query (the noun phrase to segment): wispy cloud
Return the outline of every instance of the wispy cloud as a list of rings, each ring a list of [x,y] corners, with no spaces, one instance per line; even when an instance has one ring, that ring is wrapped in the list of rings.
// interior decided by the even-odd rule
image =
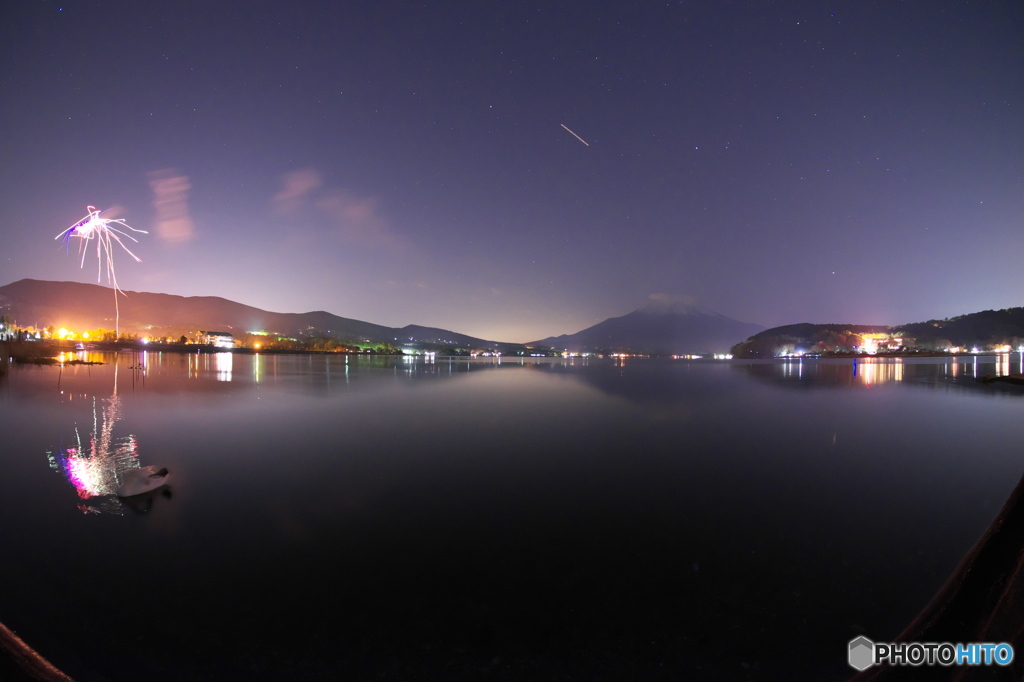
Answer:
[[[279,213],[292,213],[310,205],[329,221],[341,241],[350,244],[392,249],[404,249],[409,246],[408,241],[393,230],[380,211],[377,198],[358,196],[342,188],[325,187],[322,178],[318,172],[312,169],[303,169],[287,173],[282,177],[283,187],[272,199]]]
[[[394,248],[405,248],[408,243],[391,229],[387,221],[380,215],[375,198],[354,196],[343,190],[337,189],[328,192],[316,202],[317,208],[331,220],[341,238],[345,241],[370,246]]]
[[[299,209],[305,204],[308,196],[323,185],[322,179],[319,173],[311,168],[286,173],[282,178],[284,186],[272,199],[280,213],[289,213]]]
[[[187,193],[191,187],[188,177],[177,173],[175,169],[163,169],[146,174],[154,194],[153,204],[156,211],[156,233],[159,238],[169,242],[183,242],[191,240],[194,236],[194,224],[189,214]]]

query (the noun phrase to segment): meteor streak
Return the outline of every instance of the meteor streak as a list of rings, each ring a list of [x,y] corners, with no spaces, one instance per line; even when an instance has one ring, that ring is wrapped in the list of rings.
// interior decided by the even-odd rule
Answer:
[[[562,123],[561,126],[563,128],[575,137],[581,142],[585,145],[589,147],[589,143],[588,143],[582,138]]]

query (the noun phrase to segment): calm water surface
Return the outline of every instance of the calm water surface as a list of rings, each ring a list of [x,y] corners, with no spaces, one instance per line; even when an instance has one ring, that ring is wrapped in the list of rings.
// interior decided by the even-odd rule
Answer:
[[[149,353],[93,356],[105,365],[11,368],[0,381],[0,504],[5,540],[0,568],[0,619],[76,680],[283,679],[555,679],[840,680],[848,677],[845,643],[858,634],[889,640],[920,610],[995,516],[1024,471],[1024,391],[1008,386],[981,386],[974,376],[1022,371],[1019,356],[890,362],[483,361]],[[167,466],[174,476],[170,492],[125,505],[110,494],[125,471],[140,465]]]

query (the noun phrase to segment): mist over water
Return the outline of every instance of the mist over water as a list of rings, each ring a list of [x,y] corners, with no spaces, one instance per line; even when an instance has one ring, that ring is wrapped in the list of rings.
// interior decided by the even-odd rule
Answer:
[[[318,679],[394,677],[400,679],[559,679],[577,677],[695,679],[846,679],[846,642],[860,634],[883,641],[893,637],[927,602],[996,514],[1024,471],[1021,389],[977,384],[975,376],[1019,371],[1019,356],[889,362],[818,361],[753,363],[693,361],[471,360],[151,353],[101,356],[103,366],[13,367],[0,384],[0,428],[6,445],[0,464],[0,502],[8,558],[0,564],[0,619],[75,679]],[[109,494],[114,481],[134,466],[170,468],[171,490],[128,504]]]

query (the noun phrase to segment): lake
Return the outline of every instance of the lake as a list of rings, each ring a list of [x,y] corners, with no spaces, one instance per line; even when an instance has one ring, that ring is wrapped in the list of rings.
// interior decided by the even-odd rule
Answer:
[[[646,360],[382,358],[311,355],[92,353],[105,364],[56,367],[14,366],[0,378],[0,509],[6,539],[0,569],[0,620],[75,680],[286,679],[531,679],[846,680],[854,671],[846,664],[846,644],[857,635],[888,642],[921,610],[990,523],[1024,472],[1024,389],[976,383],[976,376],[1024,372],[1019,355],[957,358],[740,362]],[[169,468],[171,488],[128,504],[111,495],[124,472],[140,465]]]

